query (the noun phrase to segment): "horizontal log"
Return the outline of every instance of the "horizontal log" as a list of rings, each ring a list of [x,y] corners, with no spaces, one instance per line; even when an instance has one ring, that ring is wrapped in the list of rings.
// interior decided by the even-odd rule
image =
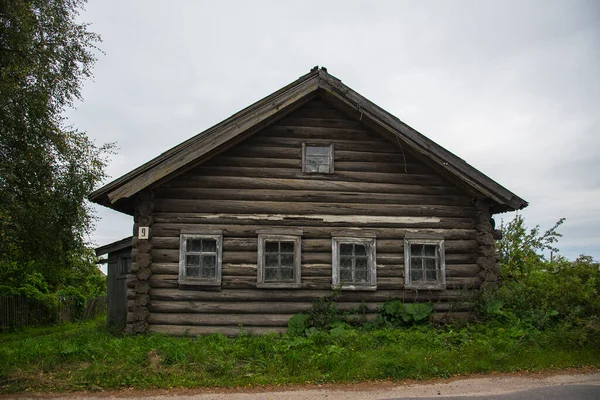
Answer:
[[[263,229],[267,226],[278,227],[285,227],[275,221],[265,221],[268,223],[260,224],[265,220],[246,218],[237,218],[233,215],[226,217],[213,214],[156,213],[155,218],[156,222],[152,229],[152,242],[157,238],[178,238],[182,229],[188,230],[209,231],[222,230],[225,237],[249,237],[256,238],[258,229]],[[399,227],[389,228],[375,225],[362,228],[376,233],[378,241],[384,239],[397,239],[402,238],[408,233],[416,234],[420,233],[437,234],[444,236],[447,240],[473,240],[477,233],[472,229],[418,228],[403,228]],[[331,239],[331,233],[341,227],[345,231],[361,230],[354,227],[346,228],[341,224],[331,223],[326,226],[321,226],[313,224],[307,224],[305,220],[299,222],[291,219],[284,222],[291,226],[303,228],[303,237]],[[455,225],[468,224],[469,220],[457,219],[442,219],[437,225],[456,220]],[[157,249],[163,246],[155,245]],[[216,220],[222,224],[215,224]],[[361,223],[355,222],[357,227]]]
[[[231,302],[160,301],[156,300],[149,306],[150,314],[149,323],[156,323],[200,325],[223,325],[274,326],[278,323],[286,326],[288,319],[298,313],[309,311],[314,303],[306,302],[278,302],[275,307],[272,302],[245,302],[241,303]],[[377,314],[384,302],[364,302],[337,302],[336,306],[339,311],[350,313]],[[470,303],[462,302],[456,302],[455,304],[443,303],[434,303],[435,312],[464,310],[473,308]]]
[[[306,106],[298,109],[288,115],[288,117],[293,118],[303,118],[307,117],[314,118],[320,118],[327,119],[325,118],[336,119],[348,119],[348,117],[340,111],[334,108],[330,107],[306,107]]]
[[[257,264],[223,264],[222,271],[223,276],[244,276],[256,279],[257,275]],[[449,277],[476,277],[481,270],[480,266],[476,264],[449,264],[446,269],[446,275]],[[332,271],[330,264],[303,264],[301,270],[302,277],[312,277],[316,276],[331,277]],[[404,277],[404,269],[403,265],[387,265],[377,264],[377,274],[378,278],[389,277]],[[179,265],[176,263],[154,263],[151,270],[153,274],[168,275],[173,275],[172,279],[176,279],[179,271]]]
[[[336,171],[334,174],[308,174],[297,168],[251,167],[225,166],[205,166],[203,165],[194,169],[194,174],[187,174],[180,179],[185,180],[201,180],[205,177],[246,177],[255,179],[257,183],[261,183],[262,179],[286,179],[307,180],[319,182],[323,181],[346,182],[363,182],[389,184],[395,184],[451,187],[451,184],[439,177],[430,173],[406,173],[402,170],[395,172]],[[219,187],[226,187],[227,181],[223,181]]]
[[[249,328],[225,326],[198,326],[176,325],[159,325],[153,324],[148,326],[148,331],[151,332],[164,334],[172,336],[189,336],[219,334],[232,337],[236,337],[243,333],[244,334],[256,335],[275,334],[282,334],[287,332],[287,327],[255,327]]]
[[[224,314],[192,313],[185,311],[180,313],[168,311],[168,313],[151,313],[148,319],[149,324],[164,325],[180,325],[203,326],[231,326],[238,327],[241,325],[248,327],[260,326],[267,327],[287,327],[288,320],[297,313],[285,314],[233,314],[228,312]]]
[[[362,203],[416,205],[429,205],[472,206],[472,199],[466,196],[450,195],[395,194],[328,191],[313,191],[315,192],[293,190],[237,189],[208,188],[198,187],[189,187],[187,188],[159,188],[155,190],[157,198],[168,199],[224,200],[266,201],[289,202],[313,202]]]
[[[300,159],[302,156],[302,148],[281,147],[249,146],[244,143],[229,150],[226,154],[229,156],[239,156],[269,158],[279,158]],[[340,150],[334,150],[334,162],[341,161],[364,162],[389,162],[400,163],[407,162],[407,156],[403,155],[398,152],[388,153],[383,153],[374,151]]]
[[[228,289],[256,289],[256,279],[252,276],[222,276],[221,288]],[[480,277],[455,277],[449,276],[446,280],[446,287],[451,290],[456,289],[478,288],[482,281]],[[326,290],[331,289],[331,278],[318,276],[302,276],[302,289],[311,289]],[[169,275],[155,274],[150,277],[149,283],[152,288],[175,288],[179,287],[176,275]],[[403,278],[397,277],[378,277],[377,282],[377,290],[404,290]]]
[[[435,205],[407,205],[348,203],[344,204],[336,203],[319,203],[311,202],[295,203],[268,201],[250,201],[232,200],[228,201],[187,199],[164,199],[158,198],[154,201],[156,212],[222,213],[261,214],[281,214],[292,213],[309,217],[313,215],[347,215],[382,216],[383,221],[388,217],[451,217],[466,218],[474,216],[474,209],[470,207]]]
[[[279,122],[276,126],[301,127],[340,128],[360,130],[365,130],[365,126],[361,122],[353,120],[340,118],[341,119],[331,118],[326,118],[304,117],[300,118],[289,116],[279,121]],[[260,136],[263,134],[259,134],[256,136]],[[383,141],[383,138],[379,139]]]
[[[257,259],[257,252],[251,251],[224,251],[222,258],[223,264],[254,264]],[[169,249],[155,249],[151,251],[152,257],[154,263],[179,263],[179,250]],[[304,264],[331,264],[332,256],[331,252],[309,252],[303,251],[301,255],[301,263]],[[376,258],[377,264],[392,265],[401,265],[404,261],[403,253],[388,253],[378,252]],[[464,264],[475,263],[477,258],[477,254],[467,253],[446,254],[446,264]]]
[[[405,182],[389,183],[378,183],[372,180],[360,181],[347,181],[338,179],[332,175],[303,175],[298,178],[277,178],[260,177],[262,178],[239,176],[228,176],[222,175],[218,176],[195,174],[187,174],[164,183],[161,187],[175,187],[184,188],[193,187],[222,188],[277,190],[324,191],[335,191],[381,193],[422,194],[454,195],[462,193],[455,188],[449,185],[440,186],[426,185],[421,181],[406,182],[408,178],[404,178]],[[394,174],[378,174],[388,179],[398,179],[388,176]],[[343,173],[347,176],[351,172]],[[421,175],[407,175],[412,177]]]
[[[364,141],[358,142],[354,140],[343,140],[335,139],[333,140],[328,140],[328,143],[334,143],[335,152],[342,151],[372,152],[393,154],[399,152],[399,149],[391,143],[383,140],[371,141]],[[265,149],[268,153],[271,147],[301,149],[306,140],[301,138],[288,137],[282,136],[278,137],[270,136],[256,136],[244,142],[244,146],[256,148],[260,147]]]
[[[265,290],[261,289],[241,290],[234,290],[224,289],[219,292],[157,288],[151,291],[150,296],[153,302],[157,300],[172,301],[201,301],[240,302],[266,301],[273,302],[309,302],[332,294],[331,289],[323,290]],[[364,300],[376,302],[382,302],[392,299],[400,298],[407,302],[436,300],[443,301],[455,301],[472,295],[459,290],[448,290],[436,292],[421,292],[394,290],[395,291],[378,290],[374,292],[341,291],[338,302],[356,302],[360,303]]]
[[[347,171],[378,172],[397,173],[422,174],[426,173],[433,174],[430,168],[422,164],[411,162],[392,163],[372,162],[349,162],[339,161],[335,163],[335,171]],[[232,156],[218,156],[207,161],[202,165],[209,166],[226,166],[249,167],[265,167],[276,168],[301,169],[302,163],[300,159],[291,159],[273,158],[267,159],[254,157]]]

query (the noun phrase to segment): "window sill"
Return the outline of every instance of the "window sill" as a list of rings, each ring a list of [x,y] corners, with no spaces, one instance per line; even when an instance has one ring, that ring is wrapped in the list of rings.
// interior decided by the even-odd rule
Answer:
[[[302,283],[287,283],[280,282],[276,283],[257,283],[256,287],[260,289],[301,289],[302,287]]]
[[[446,289],[446,285],[444,284],[442,285],[429,286],[425,285],[405,285],[404,288],[407,289],[415,290],[438,291],[444,290]]]
[[[332,289],[337,289],[351,291],[376,291],[378,286],[374,285],[353,285],[343,284],[341,285],[332,285]]]
[[[197,281],[189,280],[181,281],[181,280],[177,283],[181,286],[202,287],[219,287],[221,286],[221,282],[215,281]]]

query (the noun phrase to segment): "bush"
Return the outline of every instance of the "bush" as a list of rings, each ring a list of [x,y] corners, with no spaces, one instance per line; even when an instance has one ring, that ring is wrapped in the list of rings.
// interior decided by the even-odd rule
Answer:
[[[559,220],[552,228],[542,233],[538,227],[528,230],[522,217],[518,213],[514,220],[506,224],[502,224],[503,237],[499,245],[503,283],[497,291],[483,295],[478,309],[484,317],[506,322],[517,319],[538,329],[545,329],[558,324],[574,325],[589,329],[598,329],[600,305],[600,266],[589,256],[581,256],[573,263],[560,255],[549,261],[544,257],[543,251],[559,252],[554,245],[562,235],[556,231],[565,219]]]

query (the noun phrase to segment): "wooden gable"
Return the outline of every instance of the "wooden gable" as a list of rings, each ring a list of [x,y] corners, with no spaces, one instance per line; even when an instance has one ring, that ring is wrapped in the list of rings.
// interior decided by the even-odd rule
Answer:
[[[292,121],[302,115],[303,110],[319,108],[309,104],[329,104],[322,110],[342,110],[340,123],[349,127],[358,121],[383,136],[387,136],[390,142],[397,143],[401,151],[418,159],[425,160],[442,175],[479,198],[491,198],[493,213],[519,209],[528,206],[526,202],[468,164],[341,83],[341,81],[327,73],[325,69],[313,69],[309,74],[243,110],[217,125],[179,145],[91,194],[90,200],[133,215],[133,196],[144,188],[155,187],[210,159],[271,125],[284,126],[277,122],[289,114]],[[317,115],[304,119],[303,123],[319,124]],[[382,153],[378,157],[383,162],[390,158]],[[360,135],[353,135],[350,141],[360,141]],[[345,159],[352,158],[352,154],[348,154]],[[317,97],[324,100],[313,102]],[[305,134],[310,139],[311,132]],[[279,148],[284,149],[283,143]]]

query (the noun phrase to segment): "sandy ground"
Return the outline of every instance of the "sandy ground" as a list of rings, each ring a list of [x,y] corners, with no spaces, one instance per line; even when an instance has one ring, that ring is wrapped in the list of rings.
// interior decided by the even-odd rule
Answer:
[[[549,386],[566,385],[597,385],[600,394],[600,370],[592,371],[565,371],[548,374],[512,374],[492,375],[423,382],[406,381],[400,382],[377,382],[354,384],[296,386],[283,388],[273,387],[226,389],[206,389],[188,390],[184,389],[143,391],[135,390],[110,391],[93,393],[43,394],[24,394],[9,396],[0,396],[0,399],[35,399],[46,398],[71,400],[76,399],[104,399],[187,400],[247,400],[251,399],[262,400],[284,399],[289,400],[314,400],[318,399],[337,400],[366,400],[400,398],[467,396],[496,395]]]

